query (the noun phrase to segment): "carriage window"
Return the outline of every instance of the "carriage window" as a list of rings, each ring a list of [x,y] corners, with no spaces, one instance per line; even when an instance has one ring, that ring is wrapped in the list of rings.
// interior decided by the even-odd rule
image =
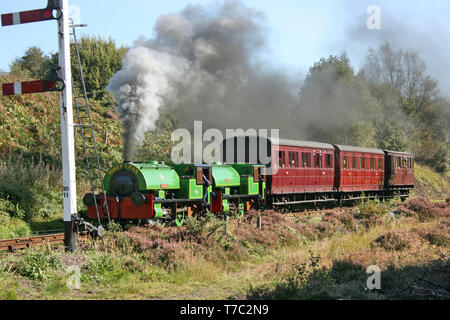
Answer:
[[[349,157],[345,156],[343,158],[343,169],[348,169],[348,158]]]
[[[383,170],[382,160],[380,157],[378,160],[378,170]]]
[[[322,154],[316,154],[315,157],[315,168],[322,168]]]
[[[298,153],[296,152],[289,152],[289,166],[292,167],[298,167]]]
[[[371,158],[370,161],[370,170],[375,170],[375,165],[376,163],[375,158]]]
[[[302,167],[306,168],[306,167],[310,168],[311,166],[311,154],[309,153],[302,152]]]
[[[357,159],[354,155],[351,159],[352,159],[352,169],[357,169]]]
[[[285,167],[285,152],[283,151],[279,151],[279,166],[280,168]]]
[[[366,158],[362,157],[360,159],[360,166],[362,170],[365,170],[366,168]]]
[[[413,160],[410,156],[408,159],[408,168],[411,169],[413,168]]]
[[[402,168],[402,157],[397,157],[397,168]]]
[[[332,158],[332,154],[326,154],[325,158],[326,164],[326,168],[332,168],[333,166]]]

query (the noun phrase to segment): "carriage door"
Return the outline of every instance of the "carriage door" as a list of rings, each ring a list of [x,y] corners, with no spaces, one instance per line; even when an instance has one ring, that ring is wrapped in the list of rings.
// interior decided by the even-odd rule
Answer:
[[[314,159],[314,169],[315,183],[316,187],[323,185],[323,181],[324,179],[322,176],[323,160],[323,156],[321,152],[321,150],[315,150]]]

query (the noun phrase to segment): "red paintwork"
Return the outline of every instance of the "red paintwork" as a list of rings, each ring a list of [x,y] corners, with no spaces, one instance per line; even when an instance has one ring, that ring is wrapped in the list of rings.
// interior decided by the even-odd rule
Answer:
[[[55,84],[53,81],[41,80],[35,80],[37,81],[21,82],[21,86],[22,94],[34,93],[45,92],[50,91],[55,89]],[[5,83],[7,84],[2,84],[2,91],[4,96],[17,94],[15,91],[14,83]]]
[[[115,219],[118,218],[117,214],[118,204],[120,207],[120,219],[150,219],[154,216],[153,203],[153,195],[149,194],[147,197],[147,202],[141,206],[137,207],[132,204],[131,197],[121,199],[119,204],[117,203],[116,199],[111,197],[107,197],[108,206],[111,219]],[[97,199],[98,203],[99,215],[100,218],[107,218],[107,212],[103,208],[104,203],[104,199],[103,195],[99,195]],[[88,209],[88,214],[89,218],[93,219],[97,219],[97,215],[96,211],[95,206],[89,206]]]
[[[279,145],[278,150],[274,147],[271,155],[273,155],[278,152],[285,152],[284,167],[280,167],[276,159],[272,156],[274,165],[278,167],[278,172],[271,176],[271,194],[288,193],[310,192],[321,191],[333,191],[334,175],[334,162],[330,168],[325,168],[325,154],[331,154],[333,159],[334,150],[330,149],[313,148],[305,147],[287,146]],[[289,152],[298,152],[298,166],[289,166]],[[309,153],[311,158],[311,167],[302,167],[302,153]],[[322,168],[315,168],[314,154],[323,154],[322,161]]]
[[[19,12],[20,22],[20,24],[30,23],[35,22],[44,21],[53,19],[52,9],[36,9],[38,10],[34,10]],[[14,24],[13,17],[13,13],[8,13],[10,14],[5,14],[1,15],[2,22],[2,26],[7,26],[12,25]]]
[[[335,186],[338,191],[353,191],[376,190],[382,190],[384,183],[384,155],[375,153],[344,151],[336,152],[337,164],[339,167],[337,168]],[[375,159],[375,168],[371,170],[370,159]],[[362,157],[366,159],[366,164],[364,170],[361,165],[362,163],[361,159]],[[352,157],[356,157],[356,168],[353,168],[353,164]],[[344,168],[344,157],[347,157],[347,169]],[[380,161],[381,158],[381,168],[379,167]]]
[[[412,186],[415,184],[414,169],[414,158],[412,154],[406,153],[386,151],[387,153],[388,161],[392,171],[390,178],[389,176],[390,181],[387,183],[391,186]],[[398,158],[400,158],[401,164],[401,169],[397,165]],[[412,162],[411,167],[410,169],[408,165],[408,160]]]
[[[222,211],[223,209],[223,203],[222,201],[223,197],[222,192],[216,192],[216,196],[215,197],[211,196],[211,213],[217,213]]]

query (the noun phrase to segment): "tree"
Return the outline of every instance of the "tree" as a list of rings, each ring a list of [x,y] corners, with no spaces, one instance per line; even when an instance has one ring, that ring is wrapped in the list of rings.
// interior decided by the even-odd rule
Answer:
[[[447,168],[448,149],[446,146],[449,140],[448,126],[449,118],[449,103],[441,97],[437,81],[426,75],[426,64],[420,57],[418,52],[396,50],[388,42],[377,50],[369,49],[364,65],[360,73],[367,80],[371,93],[383,106],[385,121],[379,124],[378,140],[380,147],[388,147],[394,150],[400,150],[405,147],[405,137],[411,151],[415,154],[417,159],[441,171]]]
[[[118,48],[112,39],[106,40],[101,38],[84,36],[78,42],[78,47],[86,85],[86,89],[90,98],[99,99],[103,98],[107,92],[106,87],[114,73],[121,69],[121,61],[127,50],[124,46]],[[71,48],[72,70],[75,85],[81,89],[81,83],[80,72],[75,47],[72,43]]]
[[[12,74],[19,75],[28,78],[37,79],[35,80],[43,79],[47,79],[50,74],[50,70],[57,62],[57,55],[55,60],[55,55],[48,56],[44,54],[40,48],[34,46],[29,48],[28,48],[24,55],[20,58],[15,59],[10,66],[10,70]]]
[[[368,93],[364,83],[355,75],[347,55],[344,53],[339,56],[331,56],[321,59],[311,67],[303,85],[300,90],[300,101],[298,113],[300,126],[308,139],[341,144],[352,144],[370,147],[375,146],[375,128],[372,122],[377,115],[378,106]]]

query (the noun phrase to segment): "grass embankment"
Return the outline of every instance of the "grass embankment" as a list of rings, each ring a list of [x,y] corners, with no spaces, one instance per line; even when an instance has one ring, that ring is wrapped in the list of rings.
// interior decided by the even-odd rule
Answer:
[[[267,298],[272,299],[335,299],[342,298],[357,299],[421,298],[448,299],[450,290],[448,257],[449,249],[450,203],[432,203],[425,199],[414,199],[400,205],[370,201],[353,208],[324,210],[296,215],[281,215],[271,211],[261,212],[262,230],[256,228],[257,211],[250,213],[240,221],[229,220],[225,227],[225,222],[215,217],[208,217],[198,221],[190,219],[184,228],[137,227],[124,232],[108,234],[104,241],[87,244],[76,254],[33,249],[17,255],[3,256],[0,271],[0,287],[5,288],[2,298],[63,299],[183,299]],[[381,290],[366,290],[367,267],[371,265],[378,265],[381,270]],[[64,270],[73,265],[81,268],[81,290],[69,290],[66,285],[69,275]]]
[[[415,172],[414,170],[416,182],[415,189],[411,196],[417,196],[429,198],[435,200],[444,200],[448,197],[450,197],[450,171],[443,173],[438,173],[426,166],[415,163]]]
[[[61,154],[60,114],[59,109],[59,96],[56,92],[39,94],[8,96],[0,96],[0,239],[5,238],[27,236],[34,232],[52,229],[62,229]],[[121,125],[111,112],[114,106],[106,101],[91,101],[92,116],[97,134],[97,141],[100,153],[100,157],[105,168],[110,163],[115,163],[121,156]],[[81,208],[81,198],[87,189],[86,173],[80,135],[76,135],[77,186],[79,197],[78,202]],[[28,80],[2,74],[0,78],[0,83]],[[109,141],[105,144],[105,132]]]

